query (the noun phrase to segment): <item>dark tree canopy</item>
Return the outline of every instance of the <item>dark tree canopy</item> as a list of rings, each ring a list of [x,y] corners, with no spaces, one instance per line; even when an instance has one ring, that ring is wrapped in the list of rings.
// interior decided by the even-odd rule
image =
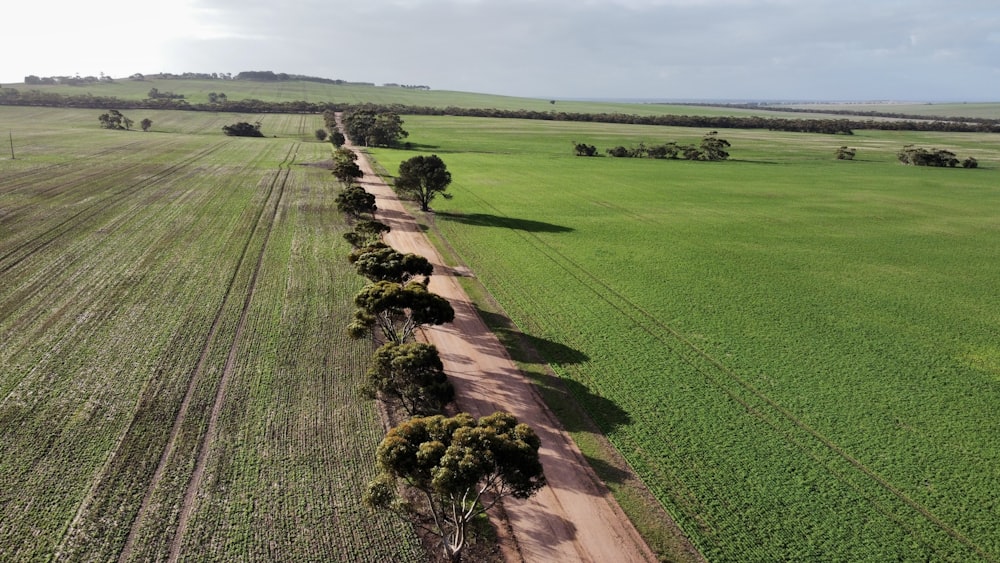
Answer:
[[[400,344],[411,340],[415,331],[421,326],[442,324],[454,321],[454,311],[447,299],[428,291],[427,285],[413,280],[405,284],[386,281],[381,281],[366,285],[355,297],[355,303],[358,309],[355,313],[355,320],[348,326],[348,334],[355,339],[370,335],[377,340]],[[376,327],[381,338],[375,332]]]
[[[453,197],[445,191],[453,178],[443,162],[436,154],[429,156],[417,156],[400,163],[399,174],[395,181],[396,190],[412,198],[419,203],[423,211],[430,211],[429,203],[439,194],[446,199]]]
[[[362,178],[364,174],[357,162],[358,156],[353,150],[345,147],[339,147],[334,152],[334,156],[332,169],[332,173],[341,182],[349,187],[352,186],[355,180]]]
[[[223,133],[229,136],[260,137],[264,136],[261,130],[261,122],[256,122],[252,124],[247,122],[239,122],[235,124],[222,126]]]
[[[370,246],[379,242],[382,234],[390,231],[390,227],[384,223],[374,220],[359,220],[354,226],[353,230],[348,232],[343,235],[345,239],[356,249]]]
[[[856,149],[845,146],[841,146],[835,151],[835,155],[838,160],[853,160],[856,155]]]
[[[956,167],[960,161],[953,152],[943,149],[927,149],[910,145],[906,145],[897,155],[900,162],[908,165],[938,167]]]
[[[107,129],[126,130],[130,130],[133,123],[134,122],[119,111],[115,109],[111,109],[106,113],[100,115],[99,120],[101,127]]]
[[[391,111],[377,111],[366,109],[359,109],[343,113],[343,121],[347,136],[353,139],[357,143],[367,146],[394,146],[403,138],[407,137],[408,133],[402,128],[403,122],[398,113]]]
[[[149,130],[153,123],[152,119],[147,118],[145,118],[141,120],[140,125],[143,131],[146,132]]]
[[[356,162],[352,160],[344,160],[338,159],[334,161],[332,169],[332,174],[341,182],[350,187],[353,185],[354,181],[363,177],[364,173]]]
[[[676,159],[680,157],[689,160],[726,160],[730,154],[724,150],[731,145],[727,140],[716,137],[714,132],[705,136],[699,146],[691,145],[680,145],[674,142],[652,145],[647,145],[641,142],[637,145],[632,147],[626,147],[621,145],[610,148],[605,151],[612,157],[629,158]]]
[[[385,281],[400,283],[405,283],[417,277],[424,277],[423,283],[427,284],[427,278],[433,272],[433,266],[425,257],[410,253],[401,253],[383,243],[377,243],[368,247],[356,250],[350,254],[349,259],[355,266],[358,273],[372,282]]]
[[[703,138],[700,146],[701,160],[716,161],[728,159],[730,155],[725,149],[732,145],[724,139],[717,137],[716,132],[711,132]]]
[[[369,214],[373,216],[377,209],[375,195],[368,193],[362,186],[350,185],[344,189],[336,196],[335,200],[338,210],[354,218],[358,218],[363,214]]]
[[[517,421],[510,413],[498,412],[477,420],[466,412],[449,418],[440,415],[414,418],[391,429],[377,449],[376,460],[382,473],[369,484],[363,500],[371,507],[390,510],[402,515],[410,515],[417,510],[398,495],[399,482],[424,496],[434,525],[426,529],[441,538],[443,552],[452,561],[460,560],[470,521],[490,509],[503,497],[529,498],[547,483],[538,454],[540,441],[532,428]]]
[[[454,389],[444,373],[443,366],[436,347],[432,345],[418,342],[402,344],[388,343],[377,349],[372,358],[372,364],[367,373],[368,378],[367,386],[372,395],[376,392],[396,400],[410,416],[438,414],[454,397]]]

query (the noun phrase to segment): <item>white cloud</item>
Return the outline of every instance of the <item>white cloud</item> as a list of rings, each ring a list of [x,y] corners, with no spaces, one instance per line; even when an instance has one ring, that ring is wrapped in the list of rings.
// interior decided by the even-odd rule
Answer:
[[[432,87],[546,97],[759,97],[866,98],[873,97],[964,98],[997,91],[997,62],[1000,58],[1000,9],[993,0],[843,2],[832,0],[447,0],[301,0],[279,3],[268,0],[187,0],[136,5],[125,0],[97,0],[88,4],[42,2],[13,8],[18,22],[41,22],[22,26],[18,41],[33,48],[23,50],[21,73],[66,73],[186,71],[213,72],[264,69],[364,81],[428,84]],[[0,76],[1,80],[20,80],[16,74]],[[16,65],[5,63],[2,72],[9,73]]]

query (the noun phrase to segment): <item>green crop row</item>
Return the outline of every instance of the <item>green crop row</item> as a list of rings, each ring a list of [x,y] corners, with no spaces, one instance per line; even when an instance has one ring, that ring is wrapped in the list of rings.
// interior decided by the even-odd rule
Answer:
[[[574,157],[571,141],[607,145],[695,138],[704,131],[597,125],[411,117],[405,119],[414,145],[442,155],[453,175],[452,200],[437,202],[430,220],[532,341],[588,412],[703,553],[711,560],[990,560],[1000,556],[996,490],[1000,490],[1000,431],[992,412],[1000,401],[996,303],[1000,266],[994,255],[1000,244],[1000,138],[994,135],[865,133],[849,137],[729,130],[718,133],[732,143],[731,162],[713,163]],[[988,163],[979,171],[920,170],[895,163],[895,151],[910,143],[950,148]],[[375,155],[389,171],[413,154],[377,149]],[[845,143],[859,148],[856,162],[838,162],[832,152]]]

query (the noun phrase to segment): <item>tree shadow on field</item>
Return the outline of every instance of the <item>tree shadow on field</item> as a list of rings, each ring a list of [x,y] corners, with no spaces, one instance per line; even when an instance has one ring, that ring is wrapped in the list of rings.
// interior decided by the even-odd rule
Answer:
[[[538,221],[487,214],[475,213],[467,214],[442,212],[435,215],[436,220],[451,221],[471,226],[504,228],[539,233],[562,233],[573,232],[574,229],[554,224]]]
[[[553,372],[550,366],[565,366],[583,363],[591,359],[586,353],[555,341],[523,333],[505,315],[483,310],[477,304],[476,311],[486,324],[498,337],[512,358],[518,363],[538,366],[531,375],[540,389],[549,407],[557,416],[567,431],[576,432],[606,433],[617,428],[631,423],[630,415],[610,399],[593,392],[586,385],[574,380],[560,377]]]

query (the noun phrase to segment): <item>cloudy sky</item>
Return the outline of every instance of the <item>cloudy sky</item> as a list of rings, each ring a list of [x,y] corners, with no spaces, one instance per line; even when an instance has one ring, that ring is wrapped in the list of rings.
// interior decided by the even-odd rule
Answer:
[[[117,78],[139,72],[231,72],[263,70],[377,83],[422,84],[441,89],[553,98],[762,99],[963,101],[1000,101],[1000,0],[170,0],[27,0],[8,3],[2,11],[4,54],[0,59],[0,82],[22,82],[24,75],[109,75]]]

